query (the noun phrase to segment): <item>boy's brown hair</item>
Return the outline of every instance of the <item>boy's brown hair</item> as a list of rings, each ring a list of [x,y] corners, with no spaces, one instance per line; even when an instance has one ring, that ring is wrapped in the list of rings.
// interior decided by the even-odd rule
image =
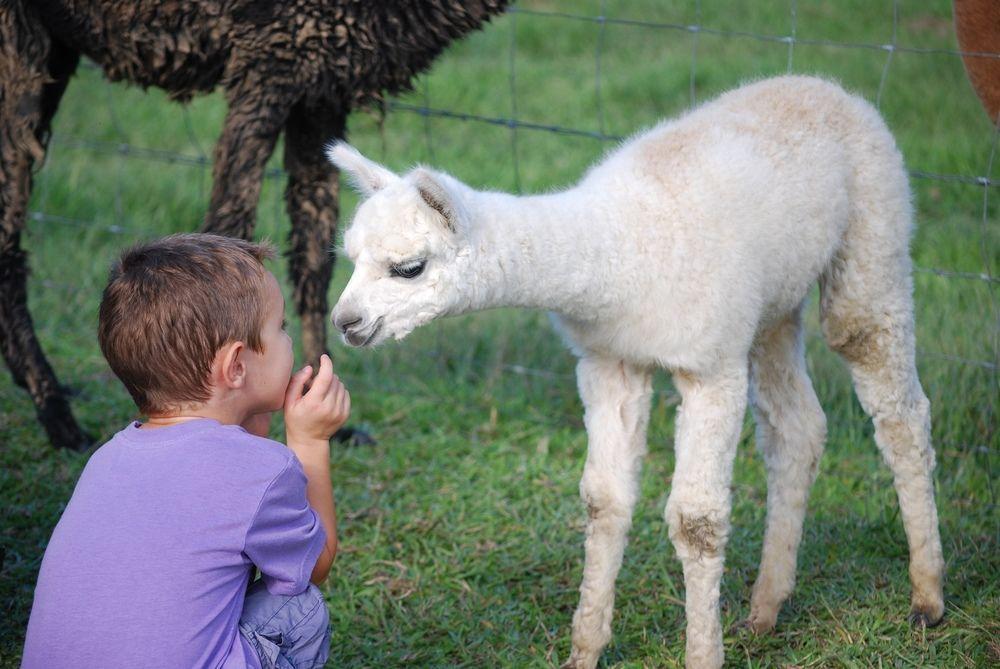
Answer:
[[[261,334],[266,314],[264,259],[274,257],[272,245],[213,235],[192,233],[174,235],[130,248],[113,264],[100,306],[98,336],[101,350],[116,375],[121,379],[140,410],[147,415],[175,409],[187,403],[209,400],[208,381],[211,365],[218,350],[228,342],[243,341],[254,351],[262,352]]]

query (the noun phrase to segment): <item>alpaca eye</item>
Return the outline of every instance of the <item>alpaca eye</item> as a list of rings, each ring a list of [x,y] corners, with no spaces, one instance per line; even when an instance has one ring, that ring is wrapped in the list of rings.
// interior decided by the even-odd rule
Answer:
[[[407,279],[411,279],[416,277],[422,273],[426,265],[426,260],[416,260],[398,264],[394,264],[390,266],[390,272],[391,276]]]

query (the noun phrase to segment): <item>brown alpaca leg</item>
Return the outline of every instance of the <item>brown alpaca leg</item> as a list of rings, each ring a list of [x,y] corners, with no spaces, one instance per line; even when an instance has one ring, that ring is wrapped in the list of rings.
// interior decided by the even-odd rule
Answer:
[[[991,54],[1000,51],[1000,5],[994,0],[954,0],[955,27],[959,46],[964,53],[963,60],[971,83],[991,120],[996,123],[1000,114],[1000,60],[990,55],[971,55],[976,53]]]
[[[229,108],[220,138],[216,144],[213,174],[213,188],[209,210],[203,228],[205,232],[250,239],[253,233],[263,174],[288,110],[268,108],[263,97],[264,89],[245,92],[228,90]]]
[[[3,75],[2,107],[0,111],[0,346],[15,383],[28,390],[50,442],[57,447],[83,449],[90,445],[91,439],[83,433],[73,416],[64,393],[38,342],[27,305],[27,257],[20,244],[32,182],[32,168],[43,160],[52,117],[78,60],[78,55],[52,43],[31,10],[16,3],[0,14],[0,42],[12,46],[0,53],[0,71]]]
[[[290,277],[293,284],[295,305],[302,322],[302,342],[305,359],[315,365],[322,353],[326,352],[326,322],[329,310],[327,296],[334,263],[333,244],[339,214],[337,169],[324,156],[324,148],[332,139],[343,137],[346,117],[343,113],[327,108],[309,109],[300,104],[292,112],[286,125],[284,163],[289,176],[286,194],[287,209],[291,220],[289,261]]]
[[[330,108],[310,109],[301,104],[292,111],[286,126],[284,163],[289,176],[285,197],[291,222],[289,262],[290,278],[293,284],[295,306],[302,323],[302,345],[306,360],[314,366],[326,351],[326,326],[329,310],[327,295],[334,264],[333,244],[339,215],[339,183],[336,169],[325,157],[324,148],[333,138],[343,138],[347,114]],[[370,435],[349,425],[337,431],[333,438],[341,442],[363,445],[376,443]]]

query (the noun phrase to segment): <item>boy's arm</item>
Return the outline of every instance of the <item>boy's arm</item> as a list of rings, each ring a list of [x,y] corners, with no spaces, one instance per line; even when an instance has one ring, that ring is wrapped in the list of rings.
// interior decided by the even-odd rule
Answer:
[[[302,465],[307,481],[306,495],[309,505],[316,513],[325,530],[326,542],[312,572],[310,580],[317,585],[323,582],[328,575],[336,554],[338,545],[336,510],[330,474],[329,459],[330,448],[329,441],[319,441],[312,443],[306,443],[288,438],[288,446],[296,455]]]
[[[307,478],[307,500],[323,524],[326,534],[326,543],[312,573],[311,582],[319,584],[327,577],[337,551],[337,525],[334,499],[330,476],[329,456],[330,452],[329,439],[346,421],[350,411],[350,395],[333,372],[332,363],[328,356],[322,355],[320,369],[307,392],[302,393],[313,369],[309,366],[302,368],[290,381],[285,400],[285,416],[287,445],[297,456]]]

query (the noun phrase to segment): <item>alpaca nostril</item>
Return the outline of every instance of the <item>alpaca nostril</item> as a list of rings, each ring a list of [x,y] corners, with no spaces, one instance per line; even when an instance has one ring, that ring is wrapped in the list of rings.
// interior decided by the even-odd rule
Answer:
[[[345,333],[350,327],[359,323],[363,320],[359,317],[353,318],[349,316],[342,318],[335,321],[335,325],[341,332]]]

